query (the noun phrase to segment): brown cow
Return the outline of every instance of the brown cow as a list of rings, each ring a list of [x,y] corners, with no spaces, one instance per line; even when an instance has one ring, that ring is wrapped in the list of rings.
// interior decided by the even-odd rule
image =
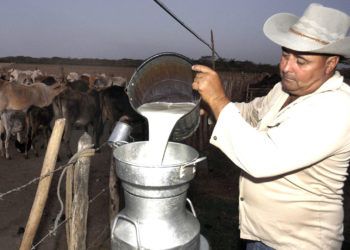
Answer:
[[[129,101],[128,95],[126,94],[125,87],[115,86],[111,86],[103,89],[99,91],[99,95],[102,115],[102,121],[105,127],[108,121],[110,125],[110,133],[112,128],[113,128],[117,121],[122,121],[127,123],[132,126],[132,137],[137,137],[142,140],[146,139],[147,135],[147,124],[145,119],[133,109]]]
[[[14,123],[10,122],[13,115],[4,117],[6,113],[10,114],[15,111],[20,111],[25,113],[31,106],[35,106],[40,108],[49,106],[52,102],[53,98],[62,92],[66,87],[58,83],[49,86],[44,83],[35,83],[27,86],[22,84],[17,84],[4,80],[0,80],[0,112],[2,123],[5,123],[2,128],[5,129],[6,135],[7,135],[5,143],[9,144],[8,143],[10,133],[13,129]],[[27,115],[25,121],[23,125],[26,129],[26,134],[28,139],[30,125],[28,117]],[[26,159],[28,156],[28,148],[26,145],[25,149],[25,153]],[[6,158],[10,158],[8,154],[6,154]]]
[[[75,127],[78,128],[84,128],[87,133],[89,125],[93,126],[92,127],[92,132],[95,138],[94,142],[97,149],[99,146],[99,142],[102,131],[101,111],[99,103],[98,94],[94,92],[89,93],[77,90],[68,85],[65,91],[60,94],[53,101],[53,105],[54,115],[55,119],[60,118],[66,118],[65,129],[63,136],[63,141],[62,145],[64,150],[68,157],[71,157],[72,153],[70,145],[70,139],[72,135],[72,131]]]
[[[53,99],[65,89],[65,86],[59,83],[54,84],[49,86],[43,83],[34,83],[28,86],[20,84],[14,84],[8,81],[0,80],[0,113],[5,110],[21,110],[25,111],[31,106],[43,107],[47,106],[51,104]]]

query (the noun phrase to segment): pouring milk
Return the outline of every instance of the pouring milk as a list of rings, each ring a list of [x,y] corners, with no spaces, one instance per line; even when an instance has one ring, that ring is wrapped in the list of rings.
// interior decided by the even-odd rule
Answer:
[[[147,163],[153,166],[161,166],[168,141],[171,133],[178,120],[183,116],[191,111],[195,107],[195,103],[190,102],[172,103],[166,102],[154,102],[150,103],[146,103],[142,105],[137,109],[139,113],[146,117],[148,121],[149,133],[149,149]]]

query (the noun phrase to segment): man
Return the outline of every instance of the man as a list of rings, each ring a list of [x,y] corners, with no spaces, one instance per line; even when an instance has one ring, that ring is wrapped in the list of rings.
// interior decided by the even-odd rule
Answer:
[[[350,58],[350,37],[346,37],[350,24],[350,17],[343,12],[317,4],[311,4],[305,11],[303,16],[299,18],[291,14],[277,14],[269,18],[264,25],[264,34],[283,48],[279,66],[282,80],[265,97],[257,98],[249,103],[233,103],[226,97],[218,74],[209,68],[201,65],[194,65],[193,69],[197,74],[192,85],[199,93],[212,110],[217,120],[210,142],[219,148],[238,166],[243,170],[240,181],[240,195],[239,202],[241,238],[252,241],[246,245],[248,249],[340,249],[343,241],[343,217],[342,190],[347,174],[347,170],[350,157],[350,87],[343,82],[343,77],[335,70],[339,60]]]

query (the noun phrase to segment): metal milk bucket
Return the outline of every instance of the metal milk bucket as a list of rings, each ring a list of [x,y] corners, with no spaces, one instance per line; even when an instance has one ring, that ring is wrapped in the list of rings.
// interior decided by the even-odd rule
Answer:
[[[130,125],[124,122],[120,121],[118,121],[115,126],[112,132],[107,141],[110,147],[115,147],[128,143],[130,140],[130,135],[132,128]]]
[[[125,207],[116,217],[113,222],[111,233],[112,243],[111,241],[112,249],[152,249],[163,250],[167,249],[199,250],[204,238],[200,234],[200,226],[191,203],[186,197],[189,182],[194,178],[196,164],[204,158],[199,158],[198,152],[188,145],[172,142],[168,142],[162,166],[150,166],[147,162],[147,155],[150,149],[148,141],[141,141],[123,145],[114,149],[114,157],[116,161],[116,171],[118,176],[121,180],[124,189]],[[190,202],[191,212],[186,209],[186,202]]]
[[[192,83],[194,78],[194,74],[191,68],[192,64],[190,60],[182,55],[174,53],[168,52],[157,54],[147,59],[138,67],[127,85],[127,93],[129,97],[129,102],[137,113],[137,108],[143,104],[153,102],[171,102],[175,103],[182,102],[191,102],[195,104],[194,109],[182,117],[175,126],[170,138],[176,141],[180,141],[192,135],[198,127],[200,120],[199,110],[200,96],[197,91],[192,90]]]

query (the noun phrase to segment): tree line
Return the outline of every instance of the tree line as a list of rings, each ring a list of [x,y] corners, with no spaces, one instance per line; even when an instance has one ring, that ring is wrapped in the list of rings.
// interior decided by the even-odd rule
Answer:
[[[137,67],[143,63],[144,59],[127,59],[125,58],[116,60],[112,59],[84,58],[43,57],[37,58],[26,56],[10,56],[0,58],[0,62],[5,63],[39,64],[66,65],[84,65],[88,66],[125,67]],[[231,71],[236,72],[257,73],[266,72],[272,74],[279,73],[278,65],[263,64],[259,64],[249,61],[241,61],[233,59],[224,59],[220,58],[215,61],[215,69],[219,71]],[[212,62],[210,56],[204,56],[198,59],[190,59],[195,64],[203,64],[208,66],[212,66]],[[339,70],[348,80],[350,77],[350,67],[344,67]]]

